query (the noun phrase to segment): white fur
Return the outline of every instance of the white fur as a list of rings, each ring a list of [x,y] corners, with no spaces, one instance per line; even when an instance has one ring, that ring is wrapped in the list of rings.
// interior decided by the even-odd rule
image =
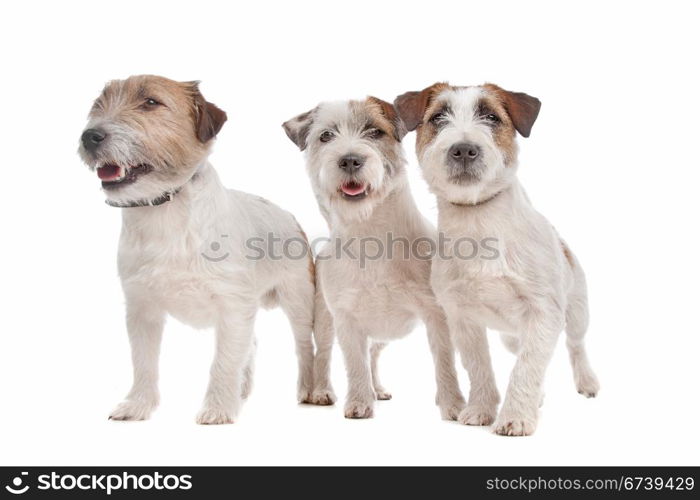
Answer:
[[[599,389],[598,382],[588,363],[583,340],[588,321],[585,277],[581,267],[570,252],[573,265],[568,262],[564,252],[564,244],[548,221],[533,208],[515,176],[517,164],[506,164],[487,126],[475,115],[477,101],[485,90],[480,88],[443,91],[436,99],[447,101],[453,111],[445,125],[419,158],[421,167],[432,191],[438,196],[439,231],[452,241],[465,236],[475,239],[497,238],[500,251],[497,260],[453,258],[456,248],[447,246],[445,258],[434,260],[431,280],[433,289],[446,314],[453,340],[470,375],[471,389],[468,405],[459,416],[459,422],[471,425],[487,425],[495,421],[495,432],[507,435],[528,435],[535,431],[545,372],[560,332],[565,328],[577,390],[588,397],[595,396]],[[445,157],[450,144],[470,140],[482,148],[483,161],[480,180],[470,184],[451,183],[446,176]],[[518,355],[503,405],[497,417],[499,397],[489,355],[486,333],[487,327],[503,331],[505,344]],[[476,206],[463,205],[484,201]]]
[[[196,422],[204,424],[232,423],[251,387],[254,344],[253,324],[258,306],[279,303],[289,317],[294,332],[299,360],[298,398],[300,402],[310,400],[312,389],[313,350],[312,337],[314,288],[306,260],[249,260],[245,254],[245,240],[253,236],[265,237],[269,233],[285,238],[299,237],[299,229],[293,216],[259,197],[223,188],[213,168],[207,163],[202,163],[195,176],[172,201],[160,206],[123,209],[123,226],[119,249],[119,271],[126,297],[128,330],[132,348],[134,371],[134,384],[127,398],[112,414],[112,419],[146,419],[158,403],[157,375],[158,353],[165,315],[169,314],[183,322],[198,328],[214,327],[216,331],[216,351],[204,404]],[[219,254],[227,253],[229,257],[217,262],[203,256],[220,257],[209,248],[213,241],[220,242]]]
[[[439,99],[449,105],[451,111],[446,118],[447,123],[419,159],[425,178],[434,193],[441,197],[457,203],[475,203],[490,196],[511,183],[515,175],[515,168],[506,168],[504,155],[492,139],[490,126],[475,116],[475,107],[485,91],[478,87],[450,89],[441,93]],[[481,170],[482,182],[470,185],[453,183],[448,180],[447,170],[444,166],[444,160],[448,150],[452,145],[461,142],[471,142],[479,144],[482,148],[481,155],[484,164],[489,166]]]
[[[307,164],[314,191],[325,214],[330,216],[329,224],[333,226],[350,221],[359,221],[368,218],[376,205],[392,188],[391,181],[384,177],[384,164],[386,160],[367,138],[363,135],[362,124],[350,119],[347,103],[340,101],[327,103],[317,108],[309,133],[309,141],[312,142],[307,151],[312,158]],[[362,171],[362,179],[371,185],[373,195],[360,203],[349,202],[343,199],[337,189],[345,178],[345,174],[337,166],[338,159],[349,152],[368,157]],[[318,141],[318,135],[332,126],[338,127],[336,138],[320,147]]]
[[[122,204],[140,200],[154,199],[166,192],[176,189],[185,184],[195,172],[194,168],[178,170],[164,167],[156,160],[149,156],[142,144],[145,133],[141,130],[119,120],[119,117],[111,113],[104,113],[99,116],[91,117],[85,129],[101,129],[108,136],[108,143],[103,145],[97,154],[98,158],[108,157],[110,161],[127,169],[132,165],[143,163],[155,164],[161,167],[142,177],[132,184],[122,186],[116,190],[104,190],[107,199],[117,204]],[[95,156],[88,155],[82,146],[78,152],[92,170],[100,166],[100,161],[96,161]]]
[[[280,305],[289,318],[295,338],[299,367],[297,397],[300,402],[311,402],[312,396],[328,405],[335,400],[323,355],[329,348],[324,344],[315,392],[313,385],[314,361],[312,335],[314,316],[315,284],[310,257],[253,260],[254,253],[247,253],[246,240],[255,237],[266,239],[272,234],[281,240],[302,239],[303,233],[292,215],[260,197],[225,189],[206,158],[210,143],[199,163],[182,167],[179,180],[166,169],[145,174],[133,184],[106,192],[111,201],[148,200],[174,188],[182,187],[172,200],[159,206],[124,208],[118,259],[119,272],[126,299],[127,328],[131,345],[134,376],[133,385],[125,400],[112,412],[110,418],[117,420],[146,420],[158,404],[158,358],[165,318],[168,314],[196,328],[214,327],[216,334],[216,348],[209,385],[197,423],[220,424],[233,422],[252,387],[254,344],[254,320],[258,307]],[[139,146],[138,133],[108,116],[102,116],[98,125],[109,134],[98,154],[125,165],[149,160]],[[81,155],[92,167],[93,157],[81,148]]]
[[[360,251],[360,238],[375,237],[385,241],[388,234],[411,241],[425,237],[435,239],[435,229],[420,214],[410,193],[405,173],[403,154],[397,142],[398,160],[390,166],[378,147],[362,135],[362,122],[353,115],[347,102],[320,105],[315,111],[307,140],[307,167],[316,196],[330,226],[331,242],[321,251],[317,260],[317,271],[325,302],[330,310],[338,339],[344,356],[348,380],[348,390],[344,413],[347,418],[372,418],[375,399],[390,399],[390,395],[380,382],[377,368],[379,353],[388,341],[408,335],[419,319],[425,323],[435,363],[437,386],[436,400],[444,419],[456,419],[465,404],[458,385],[454,364],[454,354],[443,312],[437,304],[430,287],[430,260],[386,258],[364,262],[337,251],[339,247],[356,238],[350,249],[357,256]],[[340,196],[338,188],[348,177],[338,166],[339,157],[351,153],[366,155],[368,160],[356,178],[372,186],[368,197],[360,201],[349,201]],[[333,127],[338,133],[332,142],[319,143],[320,132]]]

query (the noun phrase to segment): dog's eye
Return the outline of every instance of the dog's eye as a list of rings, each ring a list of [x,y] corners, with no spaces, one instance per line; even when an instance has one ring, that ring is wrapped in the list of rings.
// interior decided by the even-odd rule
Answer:
[[[372,139],[377,139],[383,136],[385,132],[383,130],[376,128],[370,128],[372,129],[368,129],[365,135],[369,138]]]
[[[326,130],[321,133],[320,138],[319,138],[321,142],[328,142],[334,138],[334,134],[330,131]]]
[[[153,98],[146,98],[144,102],[144,107],[147,108],[154,108],[163,104]]]
[[[485,114],[484,119],[492,123],[497,123],[501,120],[499,118],[496,114],[492,113],[490,113],[486,115]]]
[[[429,121],[434,124],[438,124],[446,118],[446,113],[441,111],[434,114],[430,117]]]

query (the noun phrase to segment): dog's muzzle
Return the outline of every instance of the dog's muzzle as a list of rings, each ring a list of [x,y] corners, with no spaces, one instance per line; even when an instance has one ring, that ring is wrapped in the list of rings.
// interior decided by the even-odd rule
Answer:
[[[352,201],[358,201],[367,197],[372,187],[367,183],[356,180],[348,180],[339,186],[339,191],[344,199]]]
[[[95,152],[106,138],[107,134],[103,131],[99,129],[95,129],[91,128],[84,131],[81,137],[81,141],[86,151],[91,152]]]
[[[470,182],[478,180],[480,176],[479,167],[481,163],[481,149],[477,144],[466,142],[461,142],[452,145],[447,152],[446,160],[449,170],[449,176],[452,181],[457,182]]]
[[[350,154],[342,157],[338,162],[338,167],[345,172],[351,175],[356,173],[358,171],[363,167],[365,162],[365,158],[358,156],[360,155]]]
[[[97,168],[97,172],[98,176],[102,182],[103,189],[110,190],[117,189],[126,185],[135,183],[140,177],[153,171],[154,169],[150,164],[141,164],[125,167],[111,163],[107,163]]]

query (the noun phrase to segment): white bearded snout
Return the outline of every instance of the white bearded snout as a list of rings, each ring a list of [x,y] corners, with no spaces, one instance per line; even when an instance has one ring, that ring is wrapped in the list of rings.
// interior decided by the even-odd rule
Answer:
[[[487,125],[469,119],[468,123],[449,123],[440,130],[433,140],[423,151],[419,158],[424,177],[434,193],[454,203],[476,203],[486,194],[507,184],[513,177],[515,166],[506,167],[504,154],[496,144]],[[461,144],[472,144],[478,151],[478,156],[470,166],[470,175],[461,178],[455,174],[455,166],[450,163],[450,149]]]

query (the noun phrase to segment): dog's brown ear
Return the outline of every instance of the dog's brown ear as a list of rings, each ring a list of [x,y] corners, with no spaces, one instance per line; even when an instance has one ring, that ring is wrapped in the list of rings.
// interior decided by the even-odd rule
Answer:
[[[516,130],[524,137],[529,137],[533,126],[538,116],[541,106],[541,102],[536,98],[524,93],[507,91],[493,84],[486,84],[496,90],[502,101],[504,106],[510,117]]]
[[[216,136],[223,126],[227,119],[227,114],[215,105],[205,100],[198,88],[196,81],[193,85],[194,112],[195,124],[195,131],[198,138],[203,144]]]
[[[448,83],[438,82],[420,91],[409,91],[399,96],[395,99],[394,104],[400,118],[408,131],[413,131],[422,123],[425,112],[434,96],[449,86]]]
[[[293,118],[283,123],[282,125],[288,137],[298,146],[301,151],[305,150],[307,145],[307,139],[309,131],[313,122],[313,114],[315,109],[312,109]]]
[[[400,142],[407,132],[408,132],[405,125],[399,116],[395,108],[392,104],[372,96],[368,96],[367,101],[378,106],[381,110],[382,114],[388,119],[392,126],[393,130],[393,137]]]

